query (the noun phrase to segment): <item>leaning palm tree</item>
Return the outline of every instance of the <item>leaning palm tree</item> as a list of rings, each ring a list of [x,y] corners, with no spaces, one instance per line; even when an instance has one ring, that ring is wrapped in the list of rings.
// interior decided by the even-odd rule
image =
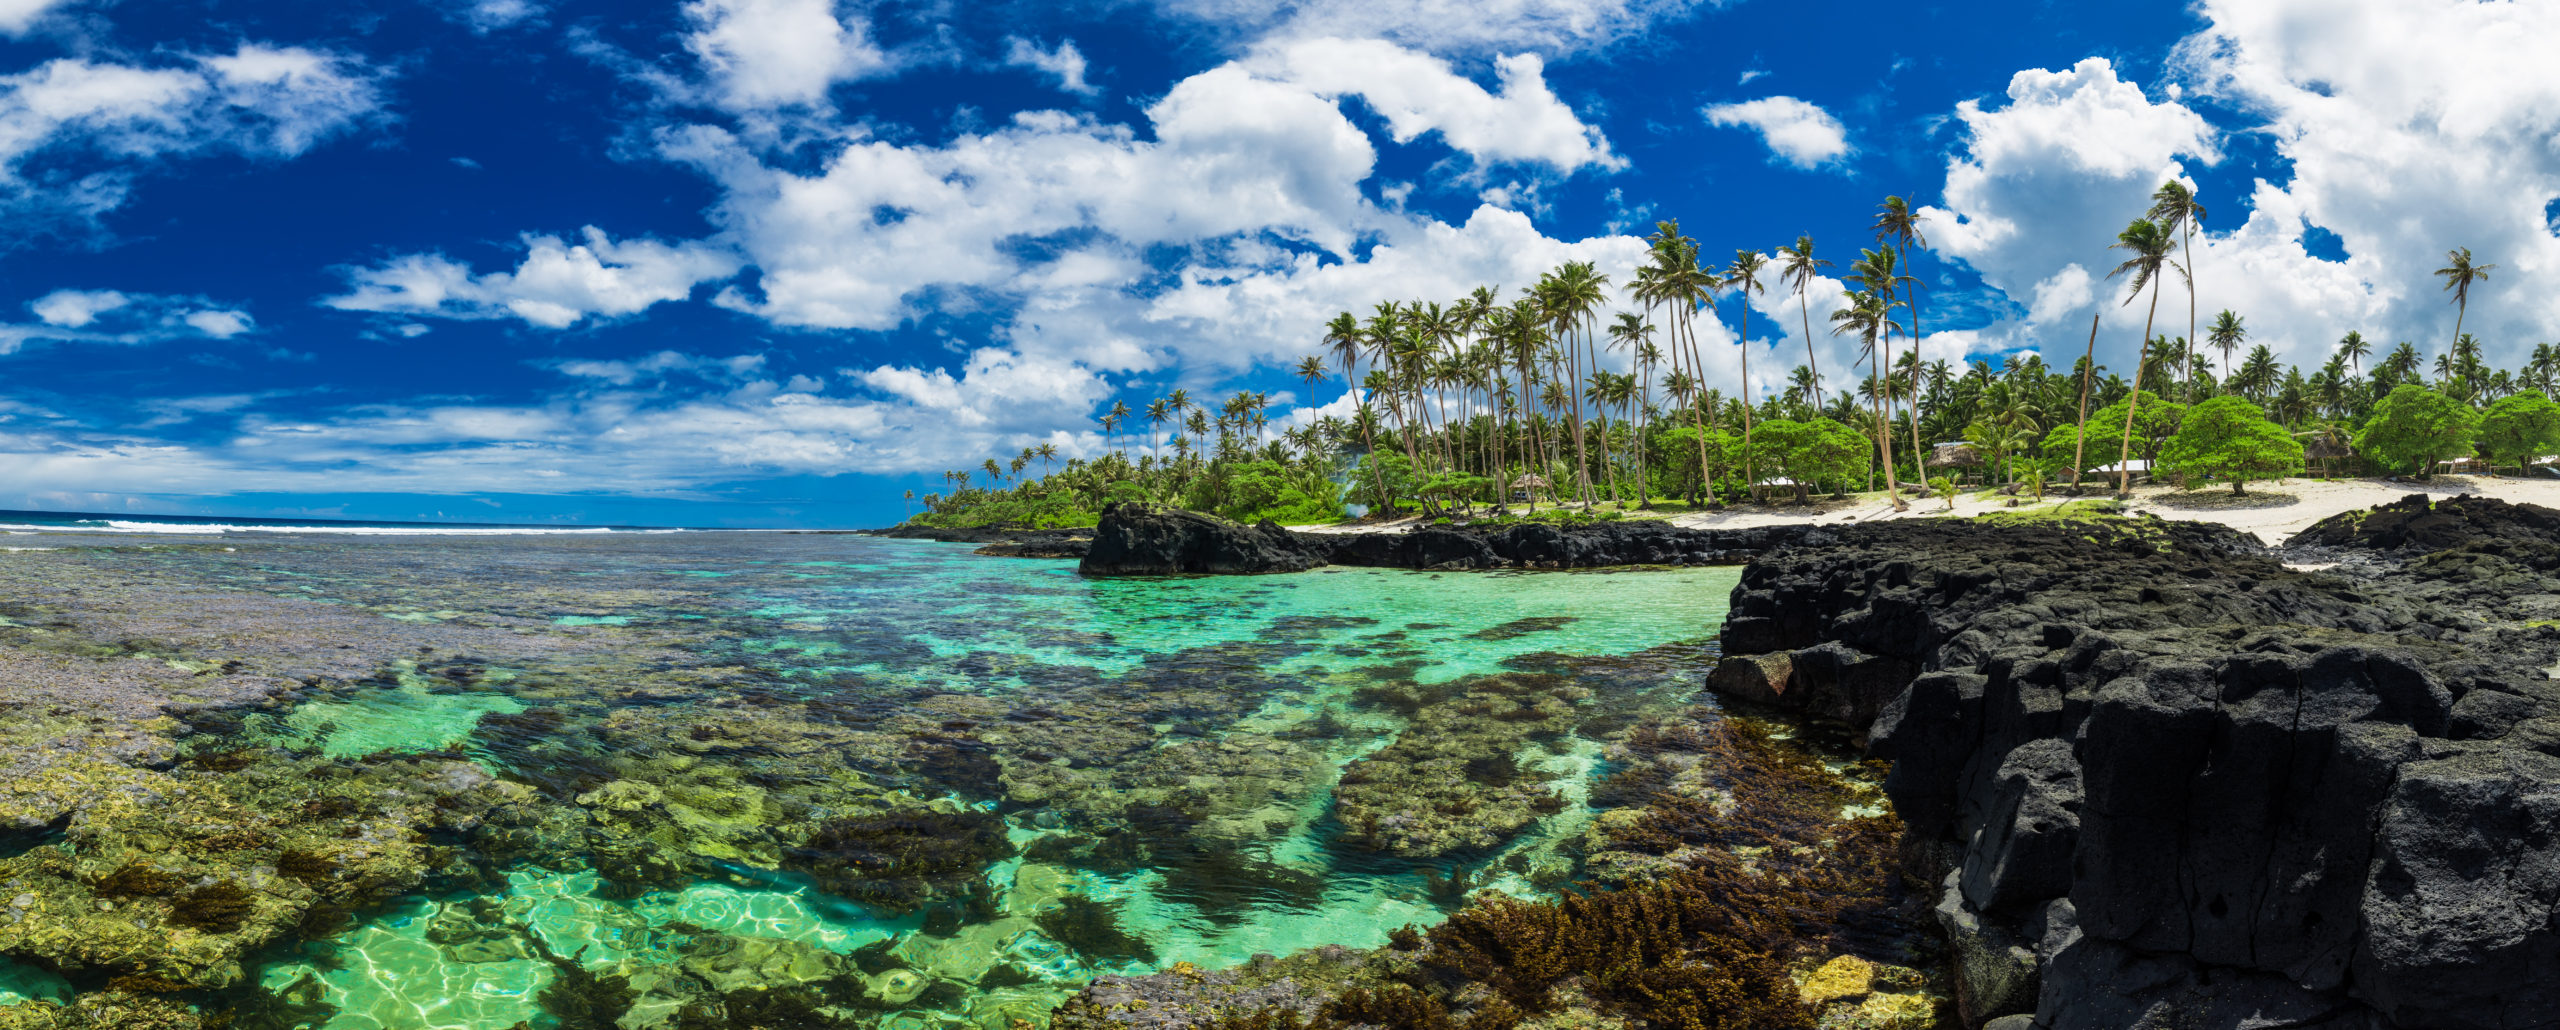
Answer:
[[[2174,179],[2163,183],[2153,195],[2153,205],[2146,216],[2169,234],[2180,237],[2184,260],[2192,268],[2192,236],[2196,226],[2206,218],[2206,210],[2196,199],[2195,194],[2182,182]],[[2191,274],[2187,279],[2190,308],[2190,331],[2185,339],[2197,340],[2196,301]],[[2180,376],[2189,382],[2189,398],[2192,402],[2192,379],[2182,352]],[[2229,356],[2226,350],[2225,368],[2229,367]]]
[[[1800,321],[1803,327],[1813,388],[1811,402],[1817,409],[1823,406],[1819,388],[1820,375],[1810,335],[1808,289],[1811,279],[1819,274],[1820,269],[1830,267],[1832,262],[1814,257],[1814,242],[1809,235],[1800,235],[1794,245],[1778,248],[1782,256],[1781,275],[1800,300]]]
[[[2149,360],[2152,320],[2156,318],[2158,295],[2157,282],[2164,268],[2178,271],[2183,277],[2185,270],[2167,256],[2174,247],[2174,238],[2156,223],[2145,219],[2134,219],[2110,248],[2127,250],[2132,256],[2108,274],[2110,279],[2129,271],[2133,273],[2125,305],[2132,303],[2146,287],[2152,287],[2152,299],[2128,401],[2128,412],[2120,451],[2118,500],[2130,500],[2130,443],[2141,392],[2142,371]]]
[[[2470,288],[2498,266],[2494,264],[2474,264],[2470,248],[2456,248],[2448,252],[2448,266],[2432,273],[2445,280],[2444,289],[2452,291],[2458,307],[2457,322],[2454,333],[2455,340],[2459,341],[2462,335],[2461,326],[2467,311],[2467,296]]]
[[[1864,353],[1873,361],[1878,352],[1879,338],[1889,339],[1890,333],[1900,327],[1892,320],[1892,303],[1874,291],[1846,292],[1847,306],[1832,313],[1833,334],[1855,333],[1860,337]],[[1909,507],[1900,494],[1892,453],[1892,426],[1881,393],[1882,376],[1870,375],[1868,379],[1871,410],[1889,498],[1895,511],[1906,511]]]

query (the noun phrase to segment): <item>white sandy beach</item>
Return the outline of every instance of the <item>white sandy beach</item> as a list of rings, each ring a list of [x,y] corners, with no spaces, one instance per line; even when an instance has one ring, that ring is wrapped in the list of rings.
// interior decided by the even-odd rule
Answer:
[[[2217,522],[2252,533],[2270,544],[2279,544],[2306,527],[2337,513],[2394,501],[2416,492],[2442,497],[2465,493],[2560,508],[2560,480],[2439,475],[2429,482],[2389,482],[2378,478],[2327,480],[2299,478],[2249,484],[2247,495],[2234,497],[2225,485],[2190,492],[2167,486],[2138,486],[2130,510],[2170,519]],[[2021,498],[2019,508],[2008,508],[2009,498],[1974,490],[1961,492],[1952,512],[1938,498],[1912,499],[1908,511],[1895,513],[1879,492],[1840,501],[1817,500],[1813,506],[1738,506],[1719,513],[1693,513],[1668,517],[1671,524],[1694,528],[1739,528],[1785,524],[1847,524],[1897,518],[1963,518],[1996,511],[2023,511],[2036,505]],[[1420,524],[1419,518],[1372,524],[1292,527],[1301,531],[1325,533],[1394,531]],[[2069,499],[2049,489],[2044,504],[2049,507]],[[2093,485],[2092,496],[2110,496]]]

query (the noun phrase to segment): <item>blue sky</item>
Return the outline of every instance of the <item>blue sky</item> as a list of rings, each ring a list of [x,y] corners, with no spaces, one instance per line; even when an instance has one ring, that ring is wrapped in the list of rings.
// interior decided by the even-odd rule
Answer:
[[[2106,244],[2162,179],[2187,177],[2211,212],[2196,254],[2198,305],[2233,309],[2288,360],[2319,362],[2345,330],[2441,350],[2453,314],[2426,274],[2453,245],[2500,263],[2465,324],[2505,363],[2560,332],[2560,308],[2528,290],[2560,269],[2560,79],[2532,41],[2560,38],[2552,6],[2448,0],[1823,5],[1669,0],[1360,0],[870,4],[824,0],[375,0],[336,4],[0,0],[0,508],[727,525],[871,525],[900,516],[899,491],[940,489],[939,473],[1045,441],[1072,455],[1103,449],[1090,417],[1113,400],[1268,389],[1276,419],[1310,419],[1342,396],[1283,375],[1333,311],[1523,285],[1560,260],[1594,260],[1622,282],[1655,218],[1676,218],[1713,253],[1773,248],[1805,232],[1845,268],[1888,192],[1927,206],[1923,351],[1955,361],[2040,348],[2075,353],[2102,311],[2101,359],[2127,364],[2144,308],[2123,306]],[[1796,299],[1779,286],[1744,311],[1728,301],[1707,330],[1730,393],[1747,349],[1757,390],[1805,359]],[[1829,380],[1849,380],[1847,348],[1821,334],[1834,284],[1806,299]],[[2169,292],[2162,322],[2183,333],[2184,297]]]

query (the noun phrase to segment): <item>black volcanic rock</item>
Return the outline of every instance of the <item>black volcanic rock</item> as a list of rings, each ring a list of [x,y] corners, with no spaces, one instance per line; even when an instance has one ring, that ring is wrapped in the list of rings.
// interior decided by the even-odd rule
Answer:
[[[1779,545],[1822,536],[1825,531],[1805,524],[1730,530],[1680,528],[1653,519],[1601,522],[1568,528],[1534,523],[1494,527],[1426,526],[1399,532],[1295,533],[1268,521],[1251,527],[1180,509],[1142,505],[1107,506],[1080,569],[1090,575],[1250,574],[1299,571],[1324,564],[1413,569],[1566,569],[1644,565],[1735,565]]]
[[[2464,494],[2433,502],[2426,494],[2410,494],[2398,502],[2332,516],[2310,526],[2287,541],[2286,547],[2342,547],[2413,554],[2481,547],[2504,549],[2522,545],[2540,550],[2560,546],[2560,510]]]
[[[2557,1027],[2560,1018],[2560,685],[2542,671],[2560,657],[2560,629],[2483,619],[2504,580],[2417,575],[2360,581],[2291,572],[2227,529],[2148,520],[2030,527],[1913,521],[1847,529],[1774,552],[1745,568],[1724,639],[1738,669],[1717,678],[1865,728],[1873,752],[1894,762],[1886,788],[1909,828],[1913,871],[1945,886],[1939,912],[1959,955],[1960,1007],[1970,1025],[2032,1007],[2036,1027]],[[2343,548],[2452,546],[2477,555],[2545,546],[2552,512],[2469,500],[2388,507],[2324,539]],[[2022,989],[2012,954],[2038,967],[2035,989]]]
[[[1332,564],[1420,569],[1581,568],[1639,565],[1736,565],[1778,544],[1802,539],[1816,527],[1797,525],[1725,530],[1680,528],[1654,519],[1599,522],[1569,528],[1533,523],[1495,527],[1429,526],[1402,533],[1299,534],[1302,544],[1325,555]]]
[[[1107,504],[1078,570],[1091,576],[1152,576],[1186,574],[1254,574],[1303,571],[1326,563],[1324,556],[1306,546],[1299,536],[1268,520],[1250,527],[1184,509],[1138,504]]]

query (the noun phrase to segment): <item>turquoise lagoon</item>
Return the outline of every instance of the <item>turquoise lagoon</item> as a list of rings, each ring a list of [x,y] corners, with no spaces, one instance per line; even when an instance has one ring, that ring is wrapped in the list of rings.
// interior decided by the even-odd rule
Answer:
[[[557,1025],[538,1000],[562,962],[626,978],[642,999],[624,1025],[646,1020],[660,981],[793,976],[815,951],[856,960],[879,1026],[1007,1029],[1102,975],[1223,967],[1316,945],[1378,946],[1395,928],[1436,923],[1472,889],[1535,895],[1572,882],[1609,747],[1637,722],[1707,704],[1701,690],[1736,569],[1444,573],[1338,568],[1272,577],[1088,580],[1064,562],[980,557],[961,546],[826,535],[683,534],[605,539],[355,543],[168,555],[231,585],[364,607],[401,622],[505,625],[675,656],[641,668],[421,661],[249,720],[242,735],[349,760],[383,752],[459,752],[556,809],[536,847],[465,841],[453,883],[366,913],[340,931],[273,949],[251,975],[277,1006],[327,1030],[415,1030]],[[929,897],[848,896],[793,847],[813,824],[883,810],[992,821],[1003,841],[967,870],[937,872]],[[1341,780],[1349,769],[1413,784],[1475,778],[1546,798],[1529,818],[1456,845],[1381,846],[1347,822]],[[1434,756],[1424,733],[1471,733],[1495,723],[1441,713],[1522,690],[1544,707],[1538,732],[1483,737],[1494,752]],[[1070,902],[1109,926],[1101,935],[1062,932],[1054,914]],[[713,970],[688,950],[714,936],[733,960]],[[632,847],[660,856],[647,878],[624,875]],[[13,974],[0,988],[29,996],[53,985]]]

